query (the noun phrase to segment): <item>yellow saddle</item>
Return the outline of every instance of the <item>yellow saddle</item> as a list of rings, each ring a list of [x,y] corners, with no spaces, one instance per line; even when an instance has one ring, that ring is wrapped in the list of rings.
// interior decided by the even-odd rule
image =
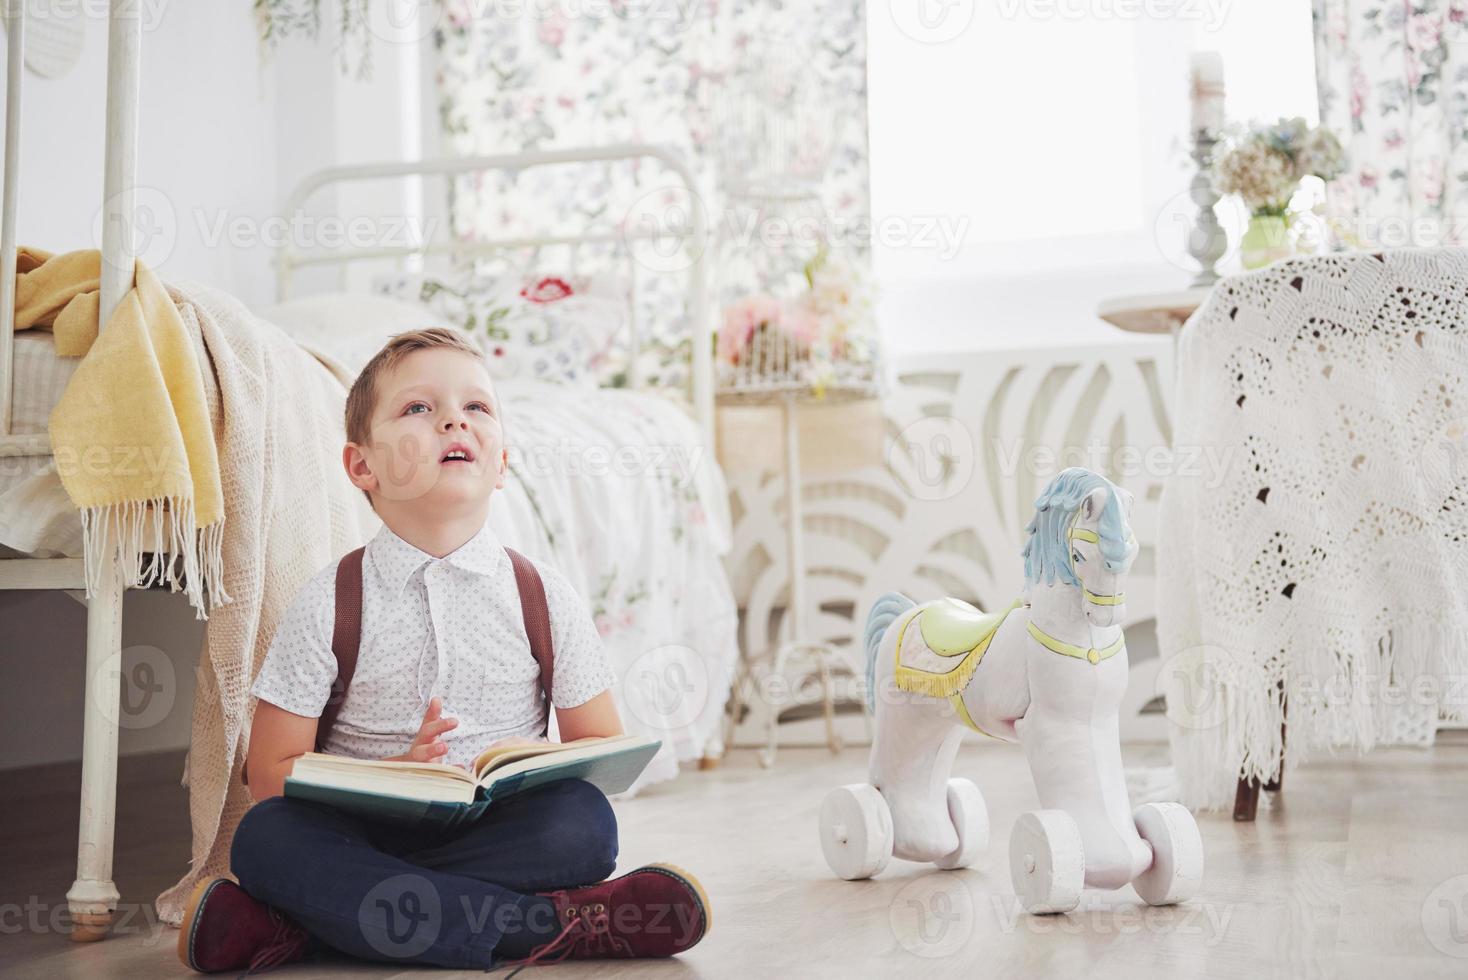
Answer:
[[[986,614],[971,604],[955,598],[948,597],[923,610],[920,623],[921,635],[928,649],[942,656],[954,656],[970,652],[981,643],[990,638],[1007,616],[1009,609]]]
[[[967,602],[949,597],[924,606],[903,625],[897,641],[895,680],[899,690],[948,699],[960,694],[971,679],[994,636],[1011,611],[1022,604],[1022,599],[1002,610],[986,614]],[[915,622],[919,626],[915,632],[907,629]]]

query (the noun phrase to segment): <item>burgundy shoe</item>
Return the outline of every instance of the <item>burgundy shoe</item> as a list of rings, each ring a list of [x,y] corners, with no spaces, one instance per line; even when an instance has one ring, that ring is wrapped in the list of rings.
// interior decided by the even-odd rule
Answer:
[[[691,874],[672,865],[656,864],[638,868],[621,877],[578,888],[544,893],[555,905],[560,932],[554,940],[535,949],[518,967],[555,962],[568,958],[665,957],[685,952],[707,934],[711,924],[710,904],[706,892]]]
[[[186,966],[203,973],[240,970],[256,973],[302,959],[312,939],[307,932],[276,909],[253,898],[230,879],[219,877],[200,882],[193,892],[182,922],[178,943],[178,956]]]

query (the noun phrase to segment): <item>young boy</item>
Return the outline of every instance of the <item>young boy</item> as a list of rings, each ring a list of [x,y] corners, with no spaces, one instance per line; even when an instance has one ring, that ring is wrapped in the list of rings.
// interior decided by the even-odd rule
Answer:
[[[332,649],[336,580],[336,562],[308,582],[282,620],[252,690],[258,698],[246,765],[249,789],[257,801],[236,830],[230,858],[239,886],[222,877],[201,883],[184,918],[178,952],[187,965],[202,972],[268,968],[304,957],[313,941],[367,959],[481,968],[523,958],[536,962],[572,957],[673,955],[694,946],[710,926],[706,895],[692,876],[666,865],[648,866],[607,882],[619,850],[613,810],[599,789],[579,780],[561,781],[498,803],[468,830],[433,832],[379,824],[281,793],[295,759],[312,749],[338,667]],[[480,352],[452,330],[432,329],[395,336],[364,369],[347,396],[344,466],[384,523],[363,557],[361,631],[357,666],[324,747],[344,756],[466,764],[493,742],[540,736],[549,707],[540,696],[539,669],[527,638],[512,562],[486,522],[492,492],[504,485],[507,459],[498,403]],[[560,572],[536,562],[547,595],[554,655],[551,696],[562,741],[623,731],[609,687],[613,677],[587,609]]]

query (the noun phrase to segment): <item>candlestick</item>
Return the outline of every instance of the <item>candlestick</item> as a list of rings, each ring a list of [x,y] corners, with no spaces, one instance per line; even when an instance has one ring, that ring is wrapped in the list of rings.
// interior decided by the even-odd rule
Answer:
[[[1216,135],[1225,126],[1225,96],[1223,62],[1220,54],[1216,51],[1194,52],[1191,59],[1191,128],[1193,133],[1204,132]]]
[[[1212,285],[1219,277],[1214,267],[1228,249],[1227,234],[1219,222],[1213,207],[1222,199],[1212,184],[1212,155],[1219,140],[1208,131],[1195,129],[1192,158],[1199,168],[1190,186],[1190,198],[1199,208],[1197,219],[1188,239],[1188,252],[1202,267],[1190,285],[1195,287]]]

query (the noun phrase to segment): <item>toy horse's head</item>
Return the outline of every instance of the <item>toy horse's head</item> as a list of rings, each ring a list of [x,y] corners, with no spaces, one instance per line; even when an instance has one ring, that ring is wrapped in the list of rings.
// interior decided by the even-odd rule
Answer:
[[[1029,538],[1023,551],[1026,580],[1029,585],[1062,583],[1075,587],[1088,621],[1095,626],[1119,625],[1125,617],[1124,579],[1139,549],[1128,522],[1133,496],[1091,470],[1075,467],[1064,470],[1047,485],[1036,500],[1036,515],[1027,529]]]

